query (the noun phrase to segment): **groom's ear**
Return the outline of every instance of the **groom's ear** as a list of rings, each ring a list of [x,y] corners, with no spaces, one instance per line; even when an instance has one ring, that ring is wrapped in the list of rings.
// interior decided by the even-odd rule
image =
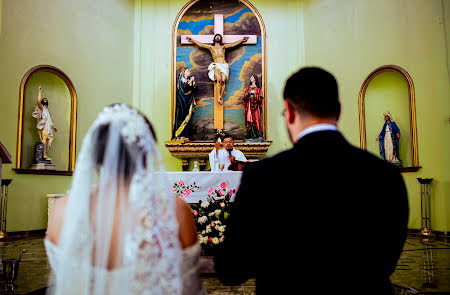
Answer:
[[[284,101],[285,109],[285,113],[284,115],[287,122],[287,123],[292,124],[293,124],[297,115],[296,111],[293,105],[289,100],[285,99]]]

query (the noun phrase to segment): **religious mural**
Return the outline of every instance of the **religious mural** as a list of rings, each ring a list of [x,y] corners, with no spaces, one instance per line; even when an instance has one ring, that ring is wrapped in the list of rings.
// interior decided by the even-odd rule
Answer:
[[[228,69],[219,69],[220,63],[217,67],[221,73],[226,73],[225,91],[219,102],[223,107],[223,130],[237,139],[247,139],[247,131],[249,124],[246,120],[250,118],[244,107],[249,105],[244,103],[245,92],[251,84],[251,76],[256,77],[259,82],[258,103],[258,125],[259,129],[252,128],[253,134],[263,137],[265,122],[263,106],[265,96],[263,87],[264,83],[263,65],[264,61],[263,52],[263,41],[261,25],[257,17],[250,7],[238,0],[222,1],[198,1],[188,8],[181,17],[176,28],[177,35],[175,53],[176,73],[174,73],[175,81],[175,87],[181,85],[179,80],[188,68],[191,76],[195,77],[196,89],[193,93],[195,104],[190,123],[185,125],[191,130],[183,130],[183,134],[188,134],[189,140],[213,140],[215,132],[214,115],[215,110],[214,101],[215,92],[213,79],[214,75],[212,63],[217,62],[217,58],[211,50],[189,39],[183,36],[190,35],[193,39],[204,40],[198,36],[205,35],[214,36],[220,28],[217,23],[221,24],[222,19],[217,22],[217,15],[223,15],[223,43],[226,48],[225,57]],[[173,117],[173,129],[179,128],[183,122]],[[177,107],[176,99],[174,101],[174,115]],[[178,93],[179,88],[173,90],[174,96]],[[172,130],[173,136],[176,130]]]

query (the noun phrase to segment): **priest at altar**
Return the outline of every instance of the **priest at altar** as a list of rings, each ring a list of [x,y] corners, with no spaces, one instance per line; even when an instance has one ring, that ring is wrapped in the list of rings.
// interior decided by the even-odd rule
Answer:
[[[215,148],[209,153],[209,159],[210,163],[211,171],[221,171],[219,164],[223,164],[223,171],[227,171],[229,166],[236,160],[241,161],[247,161],[246,157],[241,151],[234,149],[234,139],[230,136],[228,136],[223,139],[223,148],[221,148],[221,144],[217,141],[215,144]]]

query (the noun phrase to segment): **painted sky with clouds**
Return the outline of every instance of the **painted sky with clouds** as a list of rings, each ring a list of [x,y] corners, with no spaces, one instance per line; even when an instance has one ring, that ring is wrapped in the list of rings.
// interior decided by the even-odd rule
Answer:
[[[226,59],[230,66],[230,76],[226,86],[224,113],[224,120],[225,126],[232,126],[237,137],[245,137],[244,107],[240,96],[248,85],[249,74],[255,74],[261,76],[261,58],[257,58],[262,52],[261,31],[256,17],[251,10],[241,2],[230,3],[221,9],[220,5],[225,5],[217,1],[209,1],[213,4],[208,5],[207,1],[199,1],[197,6],[193,5],[180,20],[177,30],[178,40],[176,55],[177,69],[177,76],[183,67],[191,67],[191,73],[195,76],[199,89],[196,94],[197,105],[193,118],[194,127],[198,121],[213,120],[213,83],[207,76],[207,68],[212,59],[210,51],[198,49],[192,45],[180,45],[180,35],[185,34],[212,34],[214,22],[214,13],[224,13],[224,34],[236,35],[245,34],[258,36],[256,45],[243,45],[226,51]],[[244,64],[248,74],[243,75]]]

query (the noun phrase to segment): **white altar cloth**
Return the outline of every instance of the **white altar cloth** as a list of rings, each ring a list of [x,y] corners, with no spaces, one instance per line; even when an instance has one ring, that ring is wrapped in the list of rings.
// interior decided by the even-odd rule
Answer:
[[[208,192],[211,188],[216,189],[220,189],[223,182],[225,182],[228,190],[238,188],[240,184],[242,173],[241,171],[232,171],[216,172],[207,171],[203,172],[167,172],[169,180],[169,183],[171,187],[175,184],[183,183],[185,187],[193,184],[202,187],[186,193],[188,194],[181,197],[188,203],[198,203],[198,201],[206,201],[208,196]],[[234,202],[235,194],[234,194],[230,200]]]
[[[173,188],[173,185],[183,183],[180,187],[184,187],[183,192],[190,186],[194,184],[201,188],[194,188],[193,191],[189,190],[189,192],[185,194],[179,194],[187,203],[198,203],[198,201],[206,201],[208,196],[209,189],[221,189],[221,184],[225,182],[226,188],[229,190],[238,188],[240,184],[242,173],[242,171],[229,171],[217,172],[205,171],[203,172],[167,172],[170,187]],[[64,196],[66,194],[47,194],[48,200],[48,211],[50,211],[58,197]],[[234,193],[230,201],[234,201],[235,195]]]

